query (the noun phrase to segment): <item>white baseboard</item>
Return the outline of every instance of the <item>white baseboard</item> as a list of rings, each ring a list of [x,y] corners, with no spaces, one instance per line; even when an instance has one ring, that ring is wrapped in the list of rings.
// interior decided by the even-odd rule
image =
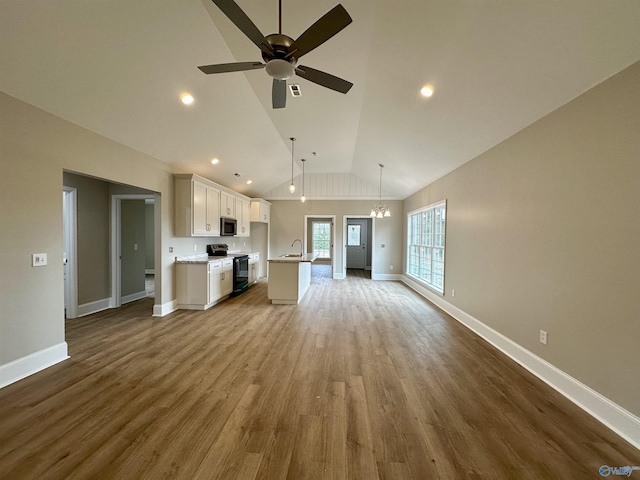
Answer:
[[[157,317],[161,317],[171,313],[177,310],[177,300],[173,300],[164,304],[155,304],[153,308],[153,316]]]
[[[77,316],[80,317],[88,315],[102,311],[113,307],[110,296],[109,298],[102,299],[97,301],[86,303],[78,306],[77,311]]]
[[[372,272],[371,278],[372,276],[372,280],[402,280],[402,275],[400,274],[373,274]]]
[[[147,293],[145,289],[142,291],[138,292],[124,296],[121,299],[121,305],[145,298],[147,297]]]
[[[345,274],[341,273],[334,273],[333,278],[334,279],[338,279],[340,280],[345,279]]]
[[[68,347],[66,342],[62,342],[52,346],[25,356],[3,365],[0,365],[0,388],[4,387],[69,358],[68,353]]]
[[[421,285],[405,275],[401,275],[401,280],[408,286],[443,310],[529,371],[640,450],[640,418],[576,379],[465,312],[444,300],[442,296]]]
[[[145,269],[145,275],[155,275],[155,269]]]

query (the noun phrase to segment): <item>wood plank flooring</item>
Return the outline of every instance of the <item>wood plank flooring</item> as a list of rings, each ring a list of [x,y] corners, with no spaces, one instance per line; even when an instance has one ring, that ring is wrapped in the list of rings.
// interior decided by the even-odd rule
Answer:
[[[364,479],[596,479],[600,466],[640,465],[640,452],[478,337],[398,282],[376,282],[355,276],[339,281],[314,267],[314,281],[300,306],[269,305],[264,281],[250,288],[249,292],[204,312],[179,311],[163,318],[151,318],[152,299],[144,299],[121,308],[66,322],[70,360],[0,390],[0,479]]]

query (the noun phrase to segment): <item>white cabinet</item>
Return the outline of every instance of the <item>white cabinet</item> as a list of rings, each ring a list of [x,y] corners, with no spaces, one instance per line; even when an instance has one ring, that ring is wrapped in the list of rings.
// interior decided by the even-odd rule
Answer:
[[[176,263],[176,281],[177,307],[181,309],[206,310],[232,293],[233,289],[233,258],[191,263]]]
[[[251,220],[250,215],[251,211],[250,207],[251,207],[250,201],[240,197],[236,197],[236,209],[237,227],[237,231],[236,236],[241,237],[250,237],[250,222]]]
[[[223,297],[231,294],[233,290],[233,259],[230,258],[222,260],[222,267],[220,275],[220,293]]]
[[[248,282],[250,285],[256,282],[259,278],[259,269],[260,253],[251,253],[249,256],[249,269]]]
[[[262,199],[251,199],[251,221],[255,222],[270,223],[270,203]]]
[[[191,175],[175,175],[175,222],[176,236],[219,236],[220,230],[219,212],[220,208],[220,195],[221,191],[198,177]]]
[[[221,280],[220,282],[222,267],[222,260],[215,261],[209,262],[208,274],[209,302],[215,302],[223,296],[221,292]]]
[[[236,195],[232,194],[222,191],[220,199],[220,216],[232,218],[236,218]]]

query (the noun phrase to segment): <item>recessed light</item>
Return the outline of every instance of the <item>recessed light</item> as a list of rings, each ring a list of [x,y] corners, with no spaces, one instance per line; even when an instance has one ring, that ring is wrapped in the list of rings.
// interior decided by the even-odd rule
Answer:
[[[192,104],[194,102],[194,98],[192,95],[188,94],[184,94],[181,96],[181,100],[183,104],[188,105]]]
[[[252,184],[252,180],[248,180],[245,182],[249,185]]]
[[[211,161],[211,164],[215,165],[219,163],[219,160],[217,158],[213,158]]]
[[[433,88],[429,86],[424,86],[420,91],[421,94],[426,97],[431,97],[433,94]]]

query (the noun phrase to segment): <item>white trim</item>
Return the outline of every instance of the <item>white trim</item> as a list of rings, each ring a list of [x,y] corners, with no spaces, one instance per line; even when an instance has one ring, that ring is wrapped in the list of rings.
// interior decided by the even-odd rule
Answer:
[[[401,281],[402,279],[402,275],[400,274],[373,274],[373,272],[371,276],[372,280],[393,281]]]
[[[337,272],[333,274],[333,279],[336,279],[341,280],[345,279],[345,274],[343,273],[339,273]]]
[[[62,342],[52,346],[22,357],[3,365],[0,365],[0,388],[2,388],[56,364],[69,358],[68,353],[68,347],[66,342]]]
[[[155,304],[153,308],[153,317],[161,317],[170,314],[178,309],[177,298],[171,301],[164,304]]]
[[[121,299],[121,305],[128,303],[145,298],[147,297],[147,293],[145,289],[142,291],[138,292],[124,296]]]
[[[112,308],[113,308],[112,301],[112,297],[107,298],[83,304],[78,306],[77,312],[77,316],[81,317],[92,314]]]
[[[145,275],[155,275],[155,269],[145,269]]]
[[[470,315],[446,301],[438,294],[424,287],[404,274],[401,279],[405,284],[433,303],[536,376],[640,450],[640,418],[576,379]]]
[[[362,201],[362,200],[378,202],[380,197],[376,196],[351,196],[321,197],[315,196],[311,197],[305,195],[305,201],[340,201],[338,200],[347,201]],[[300,201],[300,196],[291,196],[283,197],[271,196],[268,200],[269,202],[274,201],[283,201],[287,200]],[[382,196],[382,200],[391,201],[402,201],[404,198],[387,196]]]

